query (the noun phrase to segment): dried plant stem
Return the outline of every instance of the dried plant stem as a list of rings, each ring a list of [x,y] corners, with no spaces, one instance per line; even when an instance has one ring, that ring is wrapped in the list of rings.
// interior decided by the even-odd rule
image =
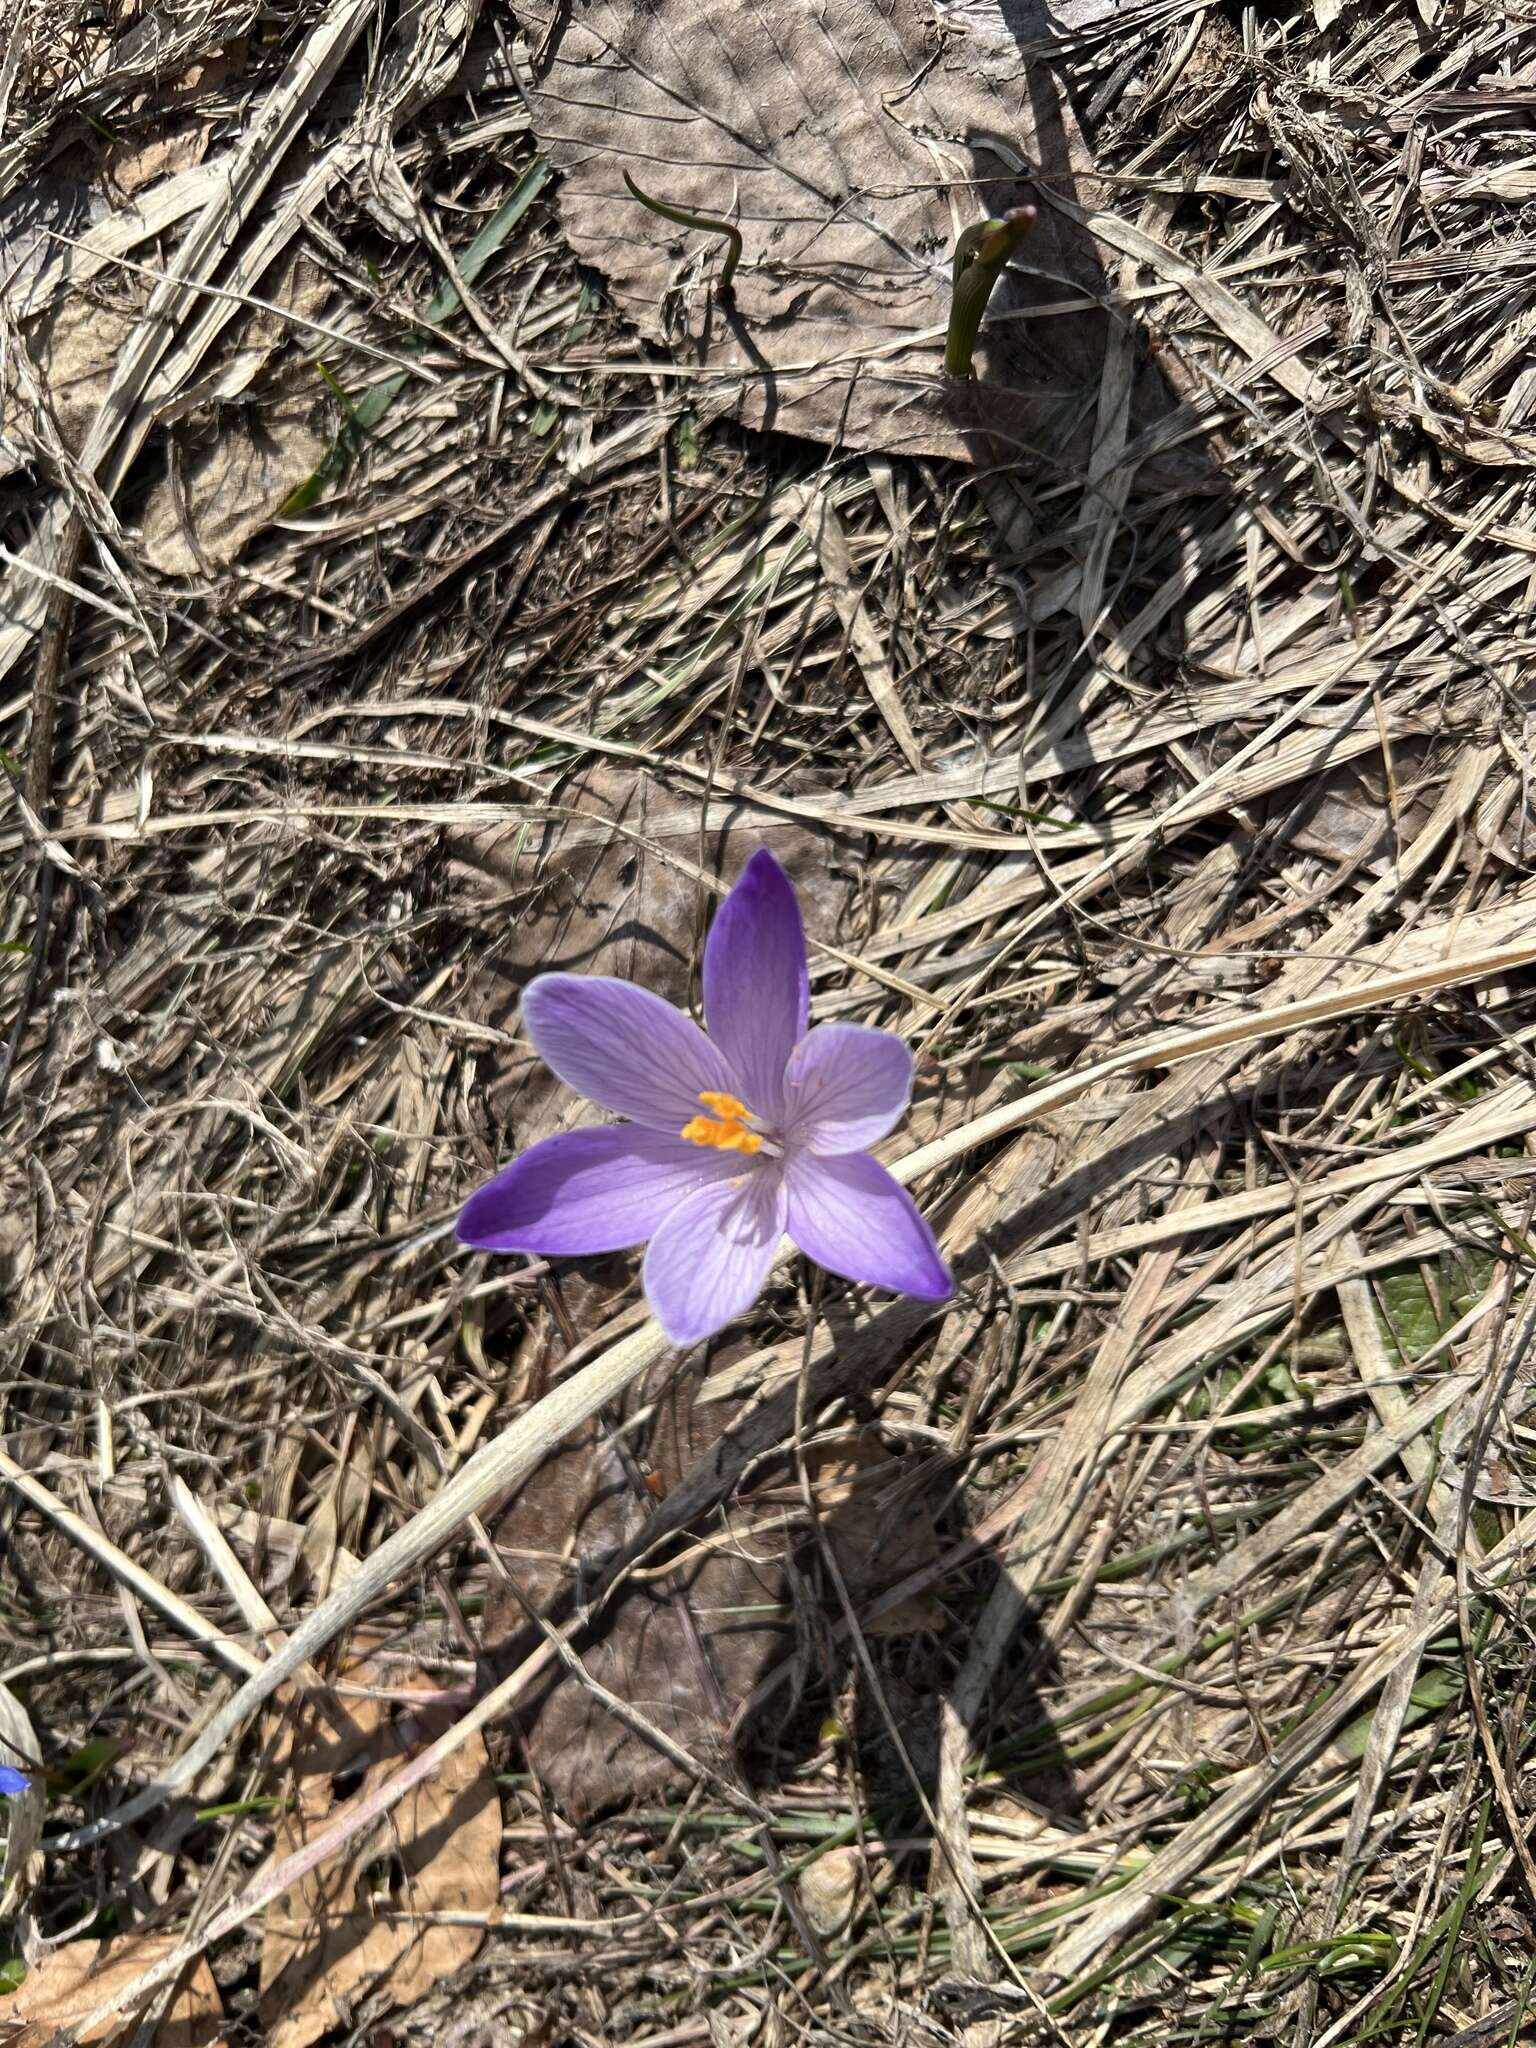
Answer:
[[[70,1539],[112,1575],[193,1640],[199,1642],[238,1676],[255,1684],[268,1668],[260,1659],[213,1625],[84,1519],[73,1512],[45,1486],[0,1449],[0,1480],[13,1488],[69,1535]]]

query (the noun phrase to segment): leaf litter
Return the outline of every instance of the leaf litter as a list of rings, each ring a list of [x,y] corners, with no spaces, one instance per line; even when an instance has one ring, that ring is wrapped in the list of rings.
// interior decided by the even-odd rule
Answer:
[[[7,480],[0,650],[9,759],[54,736],[7,811],[5,1269],[3,1677],[48,1763],[98,1747],[103,1769],[36,1787],[8,1909],[35,1999],[91,1958],[71,2027],[209,1967],[243,2030],[497,2036],[740,2040],[849,2032],[892,2039],[1513,2038],[1525,2016],[1532,1140],[1525,619],[1531,564],[1529,30],[1433,4],[1236,11],[1183,6],[849,18],[856,67],[792,9],[735,79],[724,15],[668,43],[664,15],[304,7],[221,77],[214,58],[253,25],[238,7],[100,21],[49,0],[17,47],[0,166],[26,217],[6,215]],[[963,1277],[946,1309],[863,1300],[784,1267],[753,1317],[681,1367],[646,1332],[627,1259],[555,1271],[452,1256],[452,1215],[489,1165],[572,1115],[520,1043],[517,991],[541,963],[623,973],[688,1002],[710,906],[760,839],[782,852],[810,909],[815,1013],[904,1030],[922,1054],[915,1116],[893,1148]],[[985,207],[1029,198],[1041,228],[995,296],[975,387],[939,388],[952,243]],[[285,1729],[351,1709],[365,1651],[377,1735],[342,1778],[274,1769]],[[239,437],[313,388],[322,425],[257,491]],[[741,224],[733,306],[713,292],[721,240],[629,211],[624,169],[657,198]],[[112,191],[113,124],[208,156]],[[83,375],[35,341],[42,296],[100,343]],[[443,1785],[476,1801],[475,1850],[434,1857]],[[825,112],[784,132],[786,54]]]
[[[99,2004],[124,1991],[151,1965],[175,1947],[174,1935],[141,1935],[100,1941],[71,1941],[45,1951],[6,2001],[6,2018],[16,2022],[20,2031],[8,2037],[20,2048],[42,2048],[62,2031],[84,2043],[106,2039],[114,2030],[112,2023],[80,2026],[80,2022]],[[148,2035],[155,2048],[222,2048],[226,2038],[219,1988],[206,1961],[197,1962],[185,1986],[176,1992]]]
[[[501,1813],[483,1743],[470,1743],[378,1824],[359,1828],[343,1854],[305,1871],[266,1914],[260,1966],[260,2020],[275,2048],[309,2048],[366,2001],[377,2014],[410,2009],[422,1995],[472,1962],[499,1907]],[[353,1667],[344,1732],[308,1720],[282,1748],[293,1787],[291,1805],[273,1827],[273,1858],[299,1857],[320,1829],[348,1811],[336,1784],[356,1780],[349,1805],[361,1813],[404,1749],[440,1732],[444,1711],[441,1692],[408,1666],[390,1671],[393,1708],[365,1696],[380,1674],[367,1662]],[[411,1705],[413,1690],[431,1704]]]

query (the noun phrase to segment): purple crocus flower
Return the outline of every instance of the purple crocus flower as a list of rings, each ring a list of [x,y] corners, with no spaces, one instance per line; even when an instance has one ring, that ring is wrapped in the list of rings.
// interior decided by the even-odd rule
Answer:
[[[533,979],[522,997],[523,1025],[543,1059],[570,1087],[627,1122],[579,1128],[535,1145],[470,1199],[457,1222],[460,1241],[479,1250],[579,1257],[648,1243],[641,1277],[650,1306],[673,1345],[693,1345],[719,1330],[752,1304],[787,1233],[805,1255],[845,1278],[929,1300],[950,1295],[952,1278],[912,1198],[865,1149],[891,1130],[908,1106],[914,1061],[908,1047],[889,1031],[827,1022],[808,1030],[808,972],[803,928],[792,884],[770,852],[754,854],[713,920],[703,958],[703,1006],[709,1034],[658,995],[618,979],[550,973]]]
[[[33,1782],[29,1774],[10,1766],[0,1765],[0,1796],[15,1797],[27,1791]]]

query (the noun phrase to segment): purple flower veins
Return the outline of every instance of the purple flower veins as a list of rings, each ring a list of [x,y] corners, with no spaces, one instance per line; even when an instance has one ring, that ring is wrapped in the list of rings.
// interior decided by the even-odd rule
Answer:
[[[696,1344],[725,1326],[756,1299],[786,1232],[806,1256],[848,1279],[927,1299],[947,1298],[952,1278],[912,1198],[866,1150],[899,1122],[910,1098],[913,1062],[907,1045],[888,1031],[826,1022],[808,1030],[808,976],[804,935],[794,889],[772,854],[755,852],[712,921],[703,961],[703,1006],[709,1034],[655,993],[617,979],[550,973],[533,979],[522,997],[523,1024],[542,1058],[569,1086],[626,1122],[580,1128],[539,1142],[469,1199],[457,1223],[459,1240],[479,1250],[578,1257],[648,1244],[641,1277],[650,1306],[673,1345]]]

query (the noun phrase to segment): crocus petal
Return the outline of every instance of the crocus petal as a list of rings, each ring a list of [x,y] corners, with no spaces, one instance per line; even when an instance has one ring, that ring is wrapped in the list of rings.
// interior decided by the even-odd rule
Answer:
[[[862,1153],[828,1156],[800,1152],[790,1160],[785,1177],[788,1200],[787,1231],[800,1250],[817,1263],[849,1279],[926,1299],[944,1299],[953,1292],[953,1281],[932,1234],[909,1195],[872,1156]]]
[[[32,1782],[30,1775],[9,1766],[0,1766],[0,1796],[16,1797],[28,1790]]]
[[[700,1096],[706,1092],[736,1093],[736,1083],[724,1057],[692,1020],[654,993],[618,979],[551,973],[535,978],[522,995],[522,1022],[538,1053],[560,1078],[592,1102],[646,1126],[675,1134],[700,1113]]]
[[[735,1182],[707,1188],[685,1200],[666,1217],[651,1240],[641,1275],[648,1302],[670,1341],[679,1347],[695,1344],[718,1331],[749,1306],[763,1286],[784,1232],[785,1202],[781,1173],[771,1167],[738,1172]]]
[[[907,1044],[890,1032],[852,1024],[822,1024],[812,1029],[793,1051],[785,1072],[785,1136],[793,1147],[819,1153],[839,1154],[863,1150],[885,1135],[905,1113],[910,1097],[914,1061]]]
[[[741,1098],[760,1116],[776,1121],[782,1113],[782,1073],[792,1050],[805,1031],[808,1017],[808,974],[803,928],[794,889],[774,856],[764,849],[754,854],[716,914],[706,941],[702,973],[704,1015],[711,1035],[736,1071]]]
[[[577,1129],[539,1142],[470,1198],[457,1221],[459,1241],[480,1250],[580,1257],[625,1248],[645,1241],[681,1201],[740,1169],[740,1158],[631,1124]]]

